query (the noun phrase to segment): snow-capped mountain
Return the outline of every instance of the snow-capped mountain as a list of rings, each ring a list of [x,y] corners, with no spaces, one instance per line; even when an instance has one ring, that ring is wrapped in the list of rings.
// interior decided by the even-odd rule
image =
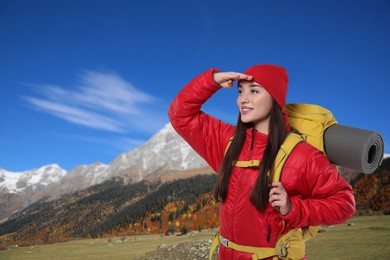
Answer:
[[[61,180],[57,185],[52,185],[55,187],[50,187],[54,190],[53,193],[58,193],[58,195],[70,193],[86,188],[93,185],[98,184],[112,177],[106,172],[110,165],[106,165],[100,162],[97,162],[90,165],[80,165],[70,170]]]
[[[145,143],[141,146],[131,151],[119,155],[111,162],[107,165],[99,162],[89,165],[79,165],[67,172],[55,164],[44,166],[38,169],[17,173],[13,172],[9,172],[0,168],[0,194],[4,195],[0,200],[0,220],[10,215],[14,210],[18,210],[27,204],[35,201],[45,196],[53,198],[87,188],[114,177],[120,176],[127,182],[136,182],[140,181],[149,175],[158,174],[168,171],[179,170],[186,170],[207,167],[206,162],[197,154],[193,150],[175,131],[170,123],[169,123]],[[2,205],[8,205],[5,215]],[[17,205],[17,207],[9,206],[12,204]]]
[[[176,133],[171,124],[168,124],[144,144],[138,148],[129,152],[121,154],[110,163],[108,171],[113,175],[126,175],[126,172],[132,171],[137,173],[137,175],[131,175],[134,179],[133,182],[142,180],[147,175],[162,171],[173,170],[184,170],[200,168],[207,166],[206,162]]]
[[[79,165],[67,172],[56,164],[52,164],[28,171],[16,173],[0,169],[0,191],[11,193],[19,193],[27,190],[34,191],[42,190],[45,187],[55,184],[60,186],[61,194],[72,192],[100,183],[112,177],[119,176],[130,178],[129,182],[136,182],[142,180],[146,176],[157,172],[173,170],[185,170],[197,168],[201,168],[207,166],[206,162],[177,134],[170,123],[169,123],[149,140],[141,146],[131,151],[119,155],[111,162],[107,165],[99,162],[89,165]]]
[[[139,147],[131,151],[119,155],[107,165],[98,162],[90,165],[84,165],[78,166],[72,169],[65,175],[54,189],[60,194],[64,194],[87,188],[87,187],[101,183],[106,180],[115,177],[120,176],[128,183],[132,183],[140,181],[146,176],[151,174],[174,170],[184,170],[200,168],[207,166],[206,162],[197,154],[193,150],[174,130],[170,123],[166,126],[145,143]]]
[[[37,169],[21,172],[9,172],[0,168],[0,191],[11,193],[16,193],[26,191],[30,191],[34,192],[42,189],[52,183],[57,183],[66,175],[66,171],[61,168],[56,164],[52,164],[50,165],[44,166]]]
[[[45,166],[36,169],[17,173],[7,171],[3,169],[0,169],[0,221],[11,216],[14,212],[22,209],[31,203],[42,198],[42,197],[51,195],[47,188],[60,182],[62,178],[66,175],[66,171],[62,169],[56,164],[53,164]]]

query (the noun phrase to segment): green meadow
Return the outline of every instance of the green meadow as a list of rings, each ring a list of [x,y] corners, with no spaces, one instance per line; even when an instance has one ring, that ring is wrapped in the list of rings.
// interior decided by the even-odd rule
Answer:
[[[154,235],[128,236],[124,239],[119,237],[94,239],[84,239],[49,245],[40,245],[24,247],[20,247],[15,245],[9,247],[5,250],[0,251],[0,259],[4,260],[9,259],[15,259],[19,260],[28,259],[37,259],[41,260],[50,259],[135,259],[147,253],[150,255],[159,248],[164,248],[186,242],[191,241],[205,242],[214,237],[214,230],[204,230],[201,232],[194,232],[184,236],[170,236]],[[360,216],[353,218],[345,224],[327,227],[312,240],[307,243],[307,259],[390,259],[390,216]]]

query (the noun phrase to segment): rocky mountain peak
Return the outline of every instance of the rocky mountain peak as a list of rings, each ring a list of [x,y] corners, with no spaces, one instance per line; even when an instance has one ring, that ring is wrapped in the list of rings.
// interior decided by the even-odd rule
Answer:
[[[127,183],[133,183],[141,181],[147,176],[172,171],[195,169],[202,168],[207,166],[206,162],[197,154],[188,145],[176,132],[170,123],[169,123],[142,145],[135,149],[119,155],[107,165],[100,162],[96,162],[89,165],[80,165],[73,168],[67,172],[56,164],[52,164],[40,167],[40,168],[22,172],[9,172],[0,168],[0,194],[15,194],[11,197],[18,200],[18,205],[25,204],[24,202],[33,198],[34,201],[45,196],[53,198],[57,198],[63,194],[67,194],[75,192],[103,182],[114,177],[120,176]],[[7,214],[20,208],[13,209],[12,207],[7,210]],[[4,218],[4,214],[0,207],[0,219]],[[5,201],[6,205],[12,205],[12,201]]]

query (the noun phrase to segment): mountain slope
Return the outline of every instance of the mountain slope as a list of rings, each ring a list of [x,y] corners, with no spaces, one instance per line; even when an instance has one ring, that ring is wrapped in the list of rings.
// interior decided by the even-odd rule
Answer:
[[[197,202],[202,195],[210,192],[215,182],[215,175],[200,175],[195,177],[162,184],[158,182],[151,183],[145,181],[125,185],[120,177],[89,188],[71,195],[64,195],[60,199],[49,201],[43,199],[32,204],[20,212],[14,215],[6,222],[0,225],[0,236],[7,234],[12,234],[8,239],[38,243],[43,243],[51,241],[62,241],[67,238],[104,235],[119,232],[134,233],[138,223],[145,223],[150,220],[151,214],[165,215],[165,228],[169,224],[167,206],[173,204],[184,213],[189,210],[189,205]],[[160,232],[166,232],[162,228]]]

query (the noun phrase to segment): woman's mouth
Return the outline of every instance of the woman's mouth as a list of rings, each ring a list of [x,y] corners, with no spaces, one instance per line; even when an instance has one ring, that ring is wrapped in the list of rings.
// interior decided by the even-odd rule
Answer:
[[[245,115],[246,114],[250,113],[253,109],[254,108],[246,107],[241,107],[241,114]]]

